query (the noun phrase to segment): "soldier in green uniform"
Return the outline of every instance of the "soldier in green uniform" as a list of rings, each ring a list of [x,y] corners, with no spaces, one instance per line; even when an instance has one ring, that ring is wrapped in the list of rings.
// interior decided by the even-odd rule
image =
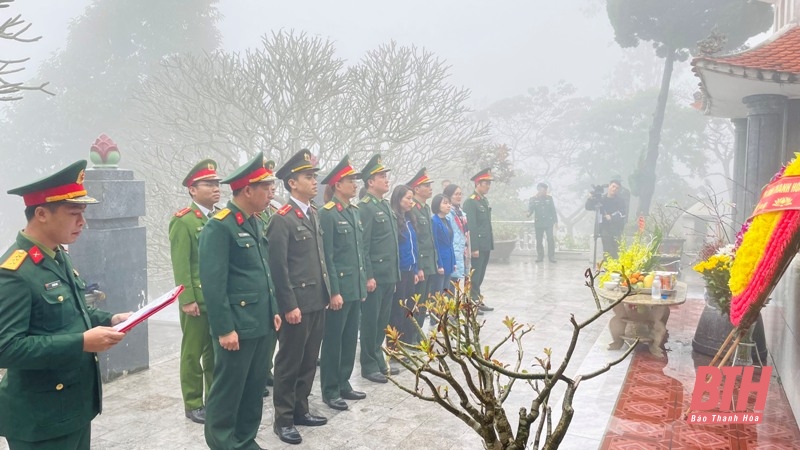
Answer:
[[[534,223],[537,252],[536,263],[542,262],[544,257],[544,250],[543,241],[545,234],[547,238],[548,257],[550,262],[555,263],[555,248],[554,230],[557,224],[557,214],[552,196],[547,193],[548,185],[543,182],[537,183],[537,194],[529,198],[528,217],[534,216]]]
[[[80,278],[62,244],[70,244],[77,240],[85,223],[83,215],[87,204],[98,203],[88,196],[83,184],[86,161],[81,160],[48,177],[7,192],[23,197],[27,224],[0,260],[0,368],[8,368],[0,384],[0,436],[5,436],[11,450],[32,449],[86,450],[90,449],[91,421],[101,411],[102,395],[97,353],[107,350],[121,341],[125,335],[109,327],[126,320],[130,313],[113,315],[87,306],[84,297],[85,281]]]
[[[349,408],[345,400],[358,400],[366,398],[366,394],[353,389],[349,381],[354,367],[362,302],[367,296],[362,234],[363,228],[356,205],[351,204],[350,200],[356,197],[358,188],[356,179],[361,175],[350,164],[349,157],[345,156],[321,182],[326,186],[326,198],[331,197],[319,213],[320,225],[322,229],[325,258],[330,284],[330,298],[329,307],[325,312],[325,326],[320,359],[320,380],[323,402],[333,409],[344,410]]]
[[[310,152],[304,149],[298,152],[277,171],[276,176],[283,180],[285,189],[290,193],[289,201],[272,216],[267,227],[267,235],[270,245],[269,263],[274,281],[280,312],[284,319],[284,325],[278,334],[279,348],[275,359],[273,404],[275,409],[274,431],[282,441],[297,445],[303,440],[295,425],[318,426],[327,424],[327,418],[309,413],[308,400],[316,370],[316,363],[325,324],[324,310],[330,299],[330,288],[324,254],[322,233],[316,211],[311,202],[317,192],[316,168],[313,164]]]
[[[419,269],[419,281],[416,285],[416,294],[420,296],[420,305],[431,295],[433,286],[431,277],[437,273],[436,262],[437,258],[432,229],[432,213],[430,207],[426,202],[432,197],[432,180],[428,178],[426,168],[423,167],[406,185],[414,192],[414,205],[411,212],[415,219],[415,228],[418,245],[419,255],[418,265]],[[416,319],[420,326],[424,323],[426,312],[425,307],[419,307],[420,312]],[[416,342],[419,337],[414,337],[410,342]]]
[[[475,185],[475,191],[464,203],[463,209],[466,215],[470,233],[470,240],[472,253],[471,260],[473,271],[471,279],[471,298],[479,304],[479,311],[490,311],[495,309],[484,305],[481,289],[489,259],[490,252],[493,248],[493,236],[491,220],[491,210],[486,195],[490,189],[493,178],[489,168],[479,172],[471,178]]]
[[[205,423],[205,397],[210,390],[214,365],[213,350],[206,308],[203,299],[199,273],[198,242],[199,236],[209,218],[215,211],[215,205],[220,199],[219,178],[216,172],[217,163],[209,158],[200,162],[191,169],[182,182],[188,189],[192,202],[189,206],[175,213],[169,224],[169,236],[173,274],[176,285],[184,285],[185,289],[179,298],[180,311],[179,316],[182,334],[180,361],[180,379],[186,417],[197,423]]]
[[[382,163],[381,156],[377,153],[368,161],[361,174],[366,186],[367,191],[360,203],[359,213],[364,229],[363,235],[365,266],[367,281],[367,297],[361,306],[360,360],[362,377],[377,383],[387,383],[386,373],[398,374],[398,370],[387,365],[382,348],[385,337],[385,329],[389,322],[393,295],[400,276],[397,219],[384,197],[389,191],[388,169]]]
[[[268,250],[260,219],[256,216],[267,207],[269,192],[274,181],[264,166],[263,154],[259,154],[221,182],[231,185],[233,199],[206,224],[199,240],[199,265],[203,296],[205,300],[214,348],[215,365],[212,384],[206,406],[205,438],[209,447],[214,450],[243,449],[258,449],[255,439],[261,421],[263,405],[262,394],[266,385],[269,336],[281,328],[281,320],[278,314],[268,263]]]

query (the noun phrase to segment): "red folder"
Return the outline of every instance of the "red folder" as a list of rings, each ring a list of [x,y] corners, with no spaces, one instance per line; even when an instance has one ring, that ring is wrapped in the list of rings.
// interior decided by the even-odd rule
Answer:
[[[157,299],[149,303],[137,311],[130,315],[128,319],[114,326],[117,331],[124,333],[126,333],[137,325],[175,301],[180,294],[184,291],[184,285],[179,285]]]

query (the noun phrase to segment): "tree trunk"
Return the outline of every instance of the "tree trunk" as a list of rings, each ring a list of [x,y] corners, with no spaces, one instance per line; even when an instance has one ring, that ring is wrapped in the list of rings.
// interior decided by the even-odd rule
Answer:
[[[637,215],[647,217],[655,189],[656,175],[656,168],[659,151],[661,133],[663,125],[676,52],[675,49],[669,48],[665,60],[660,90],[653,118],[653,122],[650,129],[647,149],[645,158],[639,171],[639,180],[640,185],[639,200]]]

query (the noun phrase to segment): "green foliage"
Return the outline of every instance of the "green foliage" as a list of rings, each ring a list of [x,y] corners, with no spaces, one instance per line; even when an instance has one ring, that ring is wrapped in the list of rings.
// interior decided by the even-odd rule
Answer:
[[[773,19],[772,7],[765,2],[744,0],[607,0],[607,11],[609,19],[615,30],[615,38],[621,47],[636,47],[642,41],[652,42],[659,57],[665,57],[667,52],[679,49],[678,60],[685,60],[689,54],[686,50],[693,50],[698,42],[715,31],[726,36],[725,50],[737,49],[750,37],[766,30],[771,26]]]

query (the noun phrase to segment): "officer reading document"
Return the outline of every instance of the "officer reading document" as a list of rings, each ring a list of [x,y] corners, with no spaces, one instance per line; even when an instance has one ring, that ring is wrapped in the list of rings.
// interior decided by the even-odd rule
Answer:
[[[130,313],[113,314],[86,306],[84,296],[85,282],[74,267],[63,245],[77,241],[85,222],[83,214],[88,204],[99,202],[88,196],[83,184],[86,161],[81,160],[48,177],[7,192],[23,197],[27,225],[18,234],[15,242],[0,259],[0,368],[7,368],[7,373],[0,383],[0,436],[5,436],[11,450],[30,449],[88,450],[90,446],[91,421],[101,410],[102,395],[97,353],[105,351],[119,343],[126,336],[110,327],[126,320]]]

